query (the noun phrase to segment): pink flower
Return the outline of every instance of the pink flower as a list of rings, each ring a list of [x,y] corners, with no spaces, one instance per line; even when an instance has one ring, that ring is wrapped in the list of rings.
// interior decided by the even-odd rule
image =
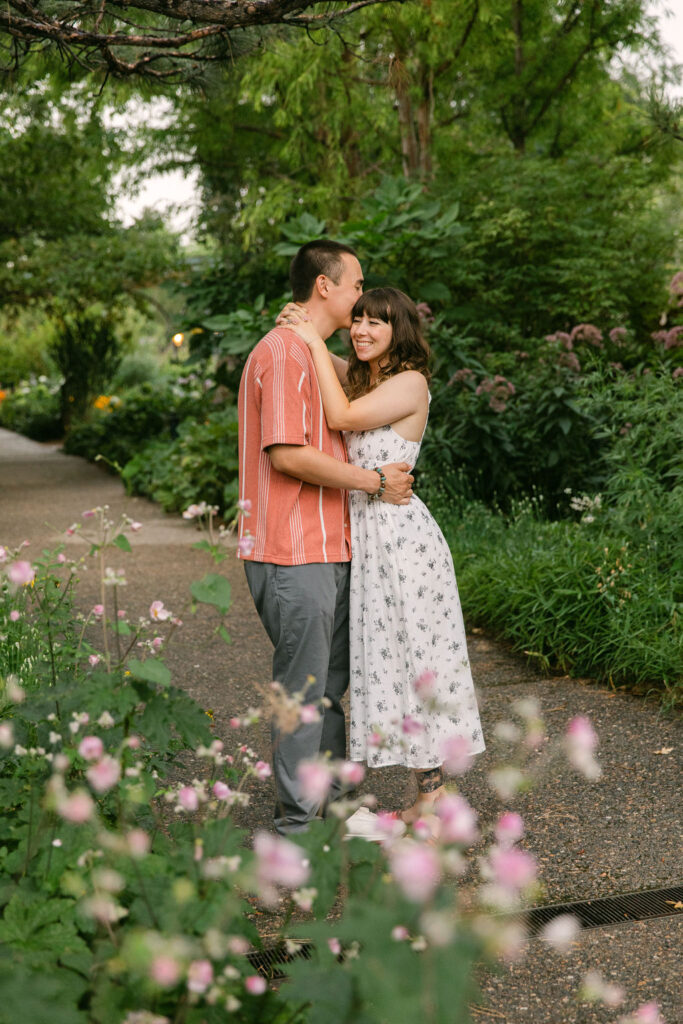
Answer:
[[[329,763],[322,761],[301,761],[297,768],[297,777],[300,784],[303,797],[318,805],[323,802],[329,791],[333,778],[333,773]]]
[[[639,1024],[664,1024],[664,1019],[659,1012],[659,1006],[654,1000],[638,1007],[633,1016],[633,1020]]]
[[[0,725],[0,747],[7,749],[11,748],[14,743],[14,736],[12,724],[8,722],[2,722]]]
[[[231,791],[227,784],[220,780],[217,780],[212,787],[212,791],[215,797],[220,800],[227,800],[231,794]]]
[[[85,736],[81,741],[78,748],[78,752],[85,760],[94,761],[102,757],[104,750],[102,740],[96,736]]]
[[[36,573],[29,562],[20,560],[14,563],[8,568],[7,573],[9,579],[13,584],[20,585],[27,585],[33,582]]]
[[[138,532],[142,527],[142,523],[138,522],[139,521],[134,521],[129,524],[129,525],[132,532]]]
[[[252,503],[250,499],[242,499],[237,502],[237,507],[240,512],[244,514],[250,514],[252,507]]]
[[[163,602],[156,600],[150,605],[149,614],[151,619],[159,621],[163,621],[169,619],[172,613],[165,608]]]
[[[441,837],[446,842],[453,842],[468,846],[472,845],[476,841],[478,834],[476,825],[478,816],[476,811],[469,804],[465,798],[459,795],[446,794],[437,802],[436,813],[441,822]]]
[[[103,758],[86,770],[86,776],[92,788],[98,793],[106,793],[119,781],[121,773],[121,766],[118,760],[106,754]]]
[[[572,943],[577,939],[581,932],[581,925],[578,919],[570,914],[563,914],[554,918],[544,926],[540,933],[540,938],[554,949],[561,953],[568,952]]]
[[[141,748],[142,742],[139,736],[135,734],[131,734],[125,741],[125,746],[133,750]]]
[[[251,555],[255,545],[255,539],[250,535],[245,535],[238,540],[237,548],[239,556],[247,558]]]
[[[261,995],[266,991],[267,985],[265,979],[259,975],[253,975],[246,978],[244,984],[247,992],[252,995]]]
[[[63,565],[66,561],[66,557],[63,553],[59,553],[57,556],[57,562]]]
[[[391,938],[395,941],[404,941],[409,938],[409,934],[408,929],[404,926],[399,926],[394,927],[391,932]]]
[[[157,651],[162,647],[163,643],[163,638],[158,636],[153,638],[152,642],[152,646],[155,651]]]
[[[95,510],[93,509],[91,510],[87,510],[82,512],[82,518],[91,518],[95,516]]]
[[[121,619],[125,619],[126,615],[126,611],[121,609],[117,611],[117,618],[121,620]]]
[[[604,347],[602,343],[603,337],[602,333],[598,328],[591,324],[585,323],[576,325],[573,329],[570,336],[572,341],[584,341],[596,348],[602,349]]]
[[[187,979],[189,992],[201,993],[205,992],[213,980],[213,968],[211,962],[206,959],[192,961],[189,965]]]
[[[418,721],[409,715],[408,715],[403,718],[402,727],[403,733],[408,736],[416,735],[422,732],[423,727]]]
[[[683,366],[679,366],[674,369],[672,373],[672,378],[677,379],[683,375]]]
[[[405,840],[392,847],[389,852],[389,858],[391,871],[396,882],[406,897],[413,902],[424,902],[432,896],[438,885],[440,877],[440,868],[437,853],[433,848],[410,840]]]
[[[562,352],[558,359],[558,365],[565,367],[576,373],[581,373],[581,364],[575,352]]]
[[[333,955],[338,956],[341,954],[341,944],[338,938],[332,937],[327,940],[328,949],[329,948]]]
[[[10,617],[10,621],[15,622],[19,620],[21,616],[20,612],[15,609],[10,612],[9,619]]]
[[[348,785],[357,786],[363,781],[365,774],[365,770],[361,764],[357,762],[349,762],[342,763],[338,770],[338,776],[341,782]]]
[[[569,723],[565,737],[565,747],[568,759],[574,768],[590,779],[600,778],[601,770],[593,755],[598,743],[598,738],[589,719],[584,716],[577,716]]]
[[[413,682],[413,687],[416,693],[423,699],[434,697],[434,689],[436,681],[436,675],[433,671],[427,670],[419,675]]]
[[[305,883],[308,879],[309,871],[303,851],[300,847],[288,840],[265,832],[256,832],[253,845],[257,861],[257,876],[259,881],[267,885],[278,885],[294,889]]]
[[[190,786],[183,786],[178,793],[178,802],[181,808],[186,811],[191,813],[197,810],[198,806],[198,796],[194,788]]]
[[[92,799],[88,793],[84,789],[79,789],[58,801],[56,809],[58,814],[67,821],[76,824],[82,824],[90,820],[93,815],[95,807]]]
[[[202,515],[204,511],[203,507],[198,504],[191,504],[187,509],[183,511],[182,516],[185,519],[190,520],[198,516]]]
[[[627,330],[622,327],[614,327],[609,332],[609,337],[613,344],[620,347],[627,337]]]
[[[271,766],[266,762],[260,760],[255,763],[254,770],[257,778],[264,781],[271,776],[272,772]]]
[[[533,856],[527,852],[516,848],[508,849],[494,847],[490,852],[490,861],[494,874],[496,882],[505,889],[516,891],[522,890],[535,881],[537,868]]]
[[[172,956],[165,954],[158,954],[151,962],[149,971],[151,979],[158,985],[164,988],[169,988],[174,986],[179,981],[181,970],[179,962]]]
[[[301,724],[309,724],[317,722],[320,718],[320,714],[317,708],[312,704],[306,704],[301,707],[299,716]]]
[[[99,655],[93,654],[88,657],[89,663],[91,667],[95,667],[100,662],[101,658]]]
[[[229,721],[230,728],[235,729],[239,729],[241,726],[241,720],[236,717],[232,717]]]
[[[0,564],[5,562],[8,557],[8,550],[4,546],[0,545]]]
[[[524,825],[523,820],[520,815],[514,812],[505,812],[499,819],[496,825],[495,832],[496,840],[501,847],[511,846],[520,839],[524,833]]]
[[[93,607],[92,612],[95,617],[99,618],[103,615],[105,610],[103,604],[97,604]]]
[[[471,752],[471,745],[469,740],[466,736],[456,735],[450,735],[443,743],[441,747],[441,751],[444,766],[451,774],[464,774],[471,766],[473,762],[473,756]]]
[[[134,859],[141,859],[148,853],[151,847],[151,839],[147,832],[140,828],[136,828],[129,831],[126,836],[126,840],[129,853]]]

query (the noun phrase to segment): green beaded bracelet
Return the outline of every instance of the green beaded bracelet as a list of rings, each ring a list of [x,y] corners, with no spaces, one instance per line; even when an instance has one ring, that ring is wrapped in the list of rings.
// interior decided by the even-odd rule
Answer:
[[[386,477],[380,468],[376,467],[375,466],[374,471],[378,473],[380,478],[380,485],[378,491],[368,496],[372,499],[381,499],[386,487]]]

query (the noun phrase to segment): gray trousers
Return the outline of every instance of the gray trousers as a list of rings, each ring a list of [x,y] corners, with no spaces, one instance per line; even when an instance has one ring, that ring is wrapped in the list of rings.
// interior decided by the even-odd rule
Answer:
[[[272,724],[273,770],[276,789],[275,828],[281,834],[302,831],[319,810],[318,804],[304,798],[296,774],[298,763],[329,751],[333,758],[346,758],[345,718],[341,700],[349,684],[349,563],[314,563],[294,566],[245,561],[244,565],[248,584],[259,615],[273,645],[273,679],[281,683],[289,695],[305,691],[305,702],[318,705],[324,696],[331,702],[318,722],[302,724],[292,733],[283,733]]]

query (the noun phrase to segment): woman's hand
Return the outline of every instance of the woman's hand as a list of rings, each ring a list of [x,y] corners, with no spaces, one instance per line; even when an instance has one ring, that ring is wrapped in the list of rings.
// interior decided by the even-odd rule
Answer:
[[[304,305],[289,301],[276,318],[276,325],[281,326],[288,326],[302,322],[309,321],[310,317]]]

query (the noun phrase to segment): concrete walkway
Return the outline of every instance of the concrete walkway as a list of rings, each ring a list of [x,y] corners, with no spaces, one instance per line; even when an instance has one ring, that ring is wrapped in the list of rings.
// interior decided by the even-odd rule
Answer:
[[[551,766],[533,789],[514,804],[526,822],[525,844],[538,858],[547,902],[560,902],[673,885],[681,881],[679,809],[681,779],[677,723],[660,716],[657,705],[579,680],[539,676],[500,644],[476,631],[469,641],[488,749],[459,786],[486,823],[502,809],[487,785],[487,775],[494,756],[493,730],[517,697],[534,696],[540,703],[551,737],[560,735],[574,714],[590,716],[600,736],[601,780],[587,784],[560,761]],[[260,702],[256,685],[270,681],[270,646],[253,608],[238,560],[229,557],[220,567],[233,584],[233,604],[228,621],[234,644],[227,648],[214,632],[215,623],[209,611],[189,615],[189,584],[213,569],[206,555],[191,547],[200,537],[193,525],[176,516],[167,516],[147,500],[126,497],[119,480],[98,466],[61,453],[56,445],[38,444],[0,429],[0,543],[10,547],[29,540],[28,558],[65,539],[63,531],[87,509],[108,503],[114,516],[124,511],[144,525],[132,538],[133,554],[117,552],[112,567],[125,567],[129,585],[125,593],[127,612],[142,615],[154,599],[160,599],[186,622],[166,660],[178,684],[214,713],[216,734],[233,745],[228,720]],[[499,976],[481,979],[488,1003],[474,1011],[477,1020],[518,1024],[591,1024],[615,1019],[616,1013],[573,1001],[583,973],[593,968],[627,989],[626,1010],[656,998],[668,1024],[683,1020],[680,996],[679,918],[627,924],[584,932],[569,956],[559,956],[532,942],[528,957]],[[388,808],[401,805],[408,776],[401,768],[369,773],[365,786]],[[249,828],[269,827],[272,792],[245,811],[243,821]],[[98,585],[92,571],[83,573],[78,598],[86,608],[97,599]],[[251,738],[252,745],[267,759],[268,739],[264,727]],[[68,538],[69,546],[86,548],[78,538]],[[189,778],[196,769],[188,763]]]

